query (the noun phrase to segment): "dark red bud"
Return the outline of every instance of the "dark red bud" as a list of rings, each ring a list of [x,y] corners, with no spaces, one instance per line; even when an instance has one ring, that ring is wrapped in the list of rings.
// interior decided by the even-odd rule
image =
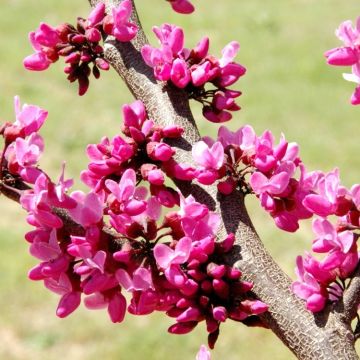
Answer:
[[[64,24],[60,24],[56,29],[57,32],[62,42],[67,42],[69,34],[75,32],[76,30],[72,25],[67,23],[62,23]]]
[[[85,36],[85,35],[78,34],[73,36],[72,36],[70,41],[69,42],[73,44],[84,44],[87,40]]]
[[[94,64],[92,71],[93,74],[96,79],[99,79],[101,75],[101,74],[97,66],[95,65]]]
[[[217,330],[213,332],[208,335],[208,345],[210,349],[214,349],[216,341],[217,341],[219,334],[219,329],[217,329]]]
[[[113,17],[109,15],[107,15],[103,20],[103,29],[106,34],[111,35],[113,31],[114,22],[113,21]]]
[[[75,49],[75,47],[71,45],[67,46],[59,50],[58,53],[61,56],[67,56],[72,53]]]

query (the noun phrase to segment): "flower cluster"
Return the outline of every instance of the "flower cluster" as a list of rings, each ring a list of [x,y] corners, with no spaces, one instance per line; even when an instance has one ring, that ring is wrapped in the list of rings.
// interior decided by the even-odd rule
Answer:
[[[222,194],[227,195],[231,193],[237,188],[246,193],[255,193],[264,209],[270,213],[278,227],[287,231],[297,231],[299,220],[311,217],[311,213],[302,203],[303,199],[312,190],[303,166],[298,156],[298,145],[294,143],[288,143],[283,136],[277,145],[271,131],[265,131],[261,136],[257,136],[251,126],[247,125],[234,132],[223,126],[219,129],[217,142],[207,137],[193,146],[193,157],[199,167],[196,173],[197,180],[203,184],[211,184],[218,180],[218,189]],[[296,178],[296,170],[300,170],[300,178]]]
[[[312,248],[313,252],[325,254],[320,261],[308,254],[303,258],[298,256],[296,272],[299,280],[293,283],[293,290],[298,296],[306,301],[307,307],[310,311],[317,312],[322,310],[328,301],[338,301],[346,286],[345,280],[350,278],[359,261],[359,255],[357,246],[358,234],[360,223],[360,185],[354,185],[349,191],[340,185],[338,171],[336,170],[320,177],[317,185],[318,193],[308,196],[305,200],[305,205],[318,216],[313,222],[313,231],[316,237],[313,241]],[[328,216],[337,216],[336,227],[331,223]]]
[[[360,19],[358,17],[355,28],[353,28],[352,22],[348,20],[342,23],[336,31],[336,35],[344,44],[344,46],[331,49],[324,53],[327,60],[328,64],[336,66],[351,66],[352,74],[343,74],[344,79],[356,83],[357,85],[351,97],[351,103],[354,105],[360,105],[360,30]]]
[[[103,48],[100,43],[106,35],[113,35],[118,40],[124,42],[129,41],[135,37],[137,33],[137,26],[130,21],[130,17],[132,9],[131,0],[125,0],[119,4],[118,8],[114,8],[112,14],[105,14],[105,4],[100,3],[94,8],[87,19],[78,18],[76,27],[66,23],[54,28],[42,22],[36,31],[29,34],[29,38],[35,53],[29,56],[24,59],[24,65],[26,69],[36,71],[41,71],[45,70],[60,57],[64,57],[66,65],[63,71],[68,75],[67,77],[70,82],[78,81],[79,85],[79,95],[85,94],[89,85],[89,78],[92,72],[95,78],[100,78],[100,70],[109,70],[109,64],[104,58]]]
[[[141,101],[135,101],[132,105],[123,105],[123,112],[124,122],[121,130],[125,136],[116,135],[113,139],[103,138],[99,144],[90,144],[87,148],[87,154],[90,160],[87,170],[83,171],[81,175],[81,180],[96,192],[103,190],[116,188],[116,184],[127,169],[132,169],[136,172],[136,176],[139,181],[143,180],[149,183],[150,192],[159,204],[168,207],[172,207],[179,202],[177,192],[165,185],[165,175],[162,168],[167,168],[167,174],[171,173],[171,168],[177,169],[177,164],[173,158],[176,150],[164,142],[164,138],[176,138],[181,136],[183,129],[177,126],[168,126],[162,127],[156,126],[152,120],[147,118],[146,111]],[[129,181],[134,184],[138,182],[132,177]],[[114,194],[116,190],[111,190]]]
[[[283,230],[293,232],[299,228],[299,220],[316,216],[313,222],[313,230],[316,236],[311,249],[316,253],[326,254],[321,261],[307,254],[305,258],[298,257],[296,272],[299,280],[293,283],[293,290],[298,296],[307,301],[307,307],[310,311],[317,312],[323,309],[327,301],[337,301],[341,296],[345,286],[345,280],[351,276],[359,261],[359,256],[356,244],[360,227],[360,185],[355,185],[349,190],[340,184],[339,171],[336,169],[327,173],[319,171],[307,172],[299,156],[299,149],[297,143],[288,143],[283,135],[277,145],[270,131],[265,131],[261,136],[257,136],[252,128],[247,125],[232,133],[225,127],[220,127],[217,142],[207,137],[193,146],[193,158],[199,166],[194,177],[202,184],[211,184],[218,180],[218,190],[226,196],[237,188],[246,193],[253,192],[259,199],[263,207],[274,219],[277,226]],[[327,219],[331,216],[338,216],[338,221],[336,227]]]
[[[164,81],[169,81],[179,88],[184,88],[188,93],[190,98],[197,100],[203,104],[203,114],[208,120],[216,123],[228,121],[232,118],[230,111],[236,111],[241,108],[236,104],[235,100],[242,92],[228,89],[228,87],[234,84],[239,78],[245,74],[246,70],[243,66],[235,62],[234,59],[239,49],[239,44],[235,41],[228,44],[222,51],[222,57],[218,59],[208,53],[209,45],[209,39],[206,37],[201,40],[195,48],[191,49],[184,48],[184,33],[182,29],[174,25],[164,24],[160,27],[154,27],[153,30],[160,43],[161,48],[155,48],[149,45],[145,45],[141,50],[143,58],[147,64],[154,69],[154,75],[157,80]],[[206,90],[205,86],[208,82],[215,88]]]
[[[127,311],[135,315],[144,315],[157,311],[164,312],[176,322],[168,330],[174,334],[186,334],[202,322],[206,323],[209,347],[213,348],[218,337],[220,324],[228,319],[262,325],[257,315],[267,311],[267,305],[253,298],[251,293],[252,283],[241,280],[241,271],[223,263],[224,255],[233,249],[235,238],[231,233],[221,241],[215,241],[220,223],[220,217],[190,196],[185,198],[172,188],[165,186],[165,175],[161,169],[164,163],[170,169],[175,166],[173,158],[174,150],[164,142],[164,138],[181,136],[183,130],[175,126],[159,127],[148,119],[143,104],[139,101],[123,107],[124,122],[122,128],[124,137],[118,136],[111,140],[104,138],[100,144],[88,146],[87,151],[91,161],[82,178],[91,189],[89,193],[78,191],[69,192],[73,182],[64,178],[64,166],[59,179],[55,184],[37,165],[44,146],[42,138],[38,133],[47,116],[47,112],[33,105],[24,105],[22,109],[16,98],[16,122],[2,125],[0,132],[5,140],[5,146],[1,159],[1,185],[11,187],[14,181],[22,181],[27,189],[21,191],[20,202],[28,214],[27,221],[34,229],[24,236],[30,245],[30,253],[41,262],[29,271],[29,279],[43,281],[47,288],[61,296],[56,313],[60,317],[64,317],[76,310],[82,300],[88,309],[106,308],[112,322],[122,322]],[[206,348],[202,348],[198,356],[201,360],[210,358]],[[179,206],[162,217],[163,207],[173,208]],[[129,302],[124,297],[125,290],[132,296]],[[139,186],[142,181],[148,186]]]

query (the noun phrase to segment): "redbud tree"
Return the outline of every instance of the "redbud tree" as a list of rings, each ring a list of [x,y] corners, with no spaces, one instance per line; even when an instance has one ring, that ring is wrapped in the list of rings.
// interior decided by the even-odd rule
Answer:
[[[180,335],[189,333],[200,325],[207,334],[207,347],[202,344],[196,358],[200,360],[210,359],[210,350],[215,347],[223,322],[235,321],[247,326],[261,326],[273,331],[298,359],[358,359],[354,345],[360,333],[358,306],[360,302],[359,256],[357,242],[360,232],[360,184],[347,188],[341,182],[338,168],[328,172],[308,169],[302,160],[299,145],[286,139],[284,135],[276,138],[269,129],[258,135],[250,124],[233,131],[222,124],[229,121],[240,111],[241,81],[247,68],[236,60],[240,45],[234,40],[224,46],[221,54],[211,54],[211,39],[205,36],[193,47],[189,47],[185,29],[169,23],[154,25],[153,30],[157,43],[149,43],[138,18],[134,0],[90,0],[91,10],[87,16],[77,18],[76,22],[57,25],[43,23],[28,35],[33,51],[22,63],[29,71],[43,71],[62,63],[67,80],[76,84],[79,96],[85,96],[92,81],[101,77],[102,72],[114,70],[127,85],[136,100],[122,106],[122,121],[119,133],[112,137],[102,136],[97,143],[87,145],[88,167],[79,174],[88,191],[73,190],[73,180],[66,178],[65,164],[61,166],[60,175],[54,180],[38,163],[46,145],[40,131],[49,114],[37,105],[22,105],[19,97],[15,97],[15,121],[3,123],[0,130],[3,140],[0,164],[0,193],[19,203],[27,213],[26,221],[33,228],[25,234],[30,253],[40,262],[27,274],[31,280],[42,281],[47,289],[60,295],[56,315],[61,318],[68,316],[82,304],[89,309],[106,309],[111,322],[121,323],[127,313],[138,316],[160,312],[173,320],[168,333]],[[311,219],[313,232],[311,249],[295,259],[297,280],[291,281],[269,254],[256,232],[245,207],[245,197],[255,197],[277,227],[286,232],[297,232],[303,220]],[[351,98],[352,105],[360,104],[360,23],[345,21],[335,32],[343,44],[324,53],[329,65],[351,67],[351,73],[343,77],[358,84]],[[201,105],[203,118],[195,120],[219,124],[217,138],[201,135],[190,109],[193,100]],[[195,9],[189,0],[170,0],[163,4],[180,14],[192,16]]]

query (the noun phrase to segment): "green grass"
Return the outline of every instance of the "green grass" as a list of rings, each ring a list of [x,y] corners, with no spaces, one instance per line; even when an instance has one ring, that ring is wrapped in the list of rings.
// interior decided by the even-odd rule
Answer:
[[[138,8],[145,30],[149,32],[152,25],[167,22],[177,23],[185,28],[188,47],[194,46],[200,37],[208,34],[211,39],[211,52],[218,55],[225,44],[235,39],[242,45],[238,60],[248,68],[248,73],[238,84],[243,93],[240,102],[243,109],[236,115],[231,127],[235,128],[247,123],[252,124],[258,133],[269,127],[277,136],[283,131],[289,140],[300,143],[302,157],[309,169],[322,169],[328,171],[337,165],[341,170],[344,184],[348,186],[360,179],[359,141],[354,135],[359,128],[360,107],[353,107],[347,103],[354,85],[341,80],[342,69],[327,67],[323,57],[324,51],[339,44],[333,33],[340,22],[346,19],[355,19],[360,12],[359,1],[348,0],[339,6],[339,0],[223,0],[194,0],[198,11],[192,16],[181,16],[171,12],[164,0],[142,0],[137,0]],[[28,281],[25,274],[36,263],[29,255],[23,234],[28,228],[25,224],[24,213],[14,204],[0,197],[0,309],[0,358],[11,360],[60,359],[64,357],[80,360],[105,359],[138,360],[193,359],[199,344],[206,341],[205,331],[202,326],[189,336],[171,336],[165,332],[171,321],[160,314],[137,318],[129,316],[122,325],[112,325],[104,312],[91,312],[81,309],[64,321],[55,317],[57,297],[47,291],[41,284]],[[79,15],[87,16],[88,8],[86,1],[10,0],[2,0],[0,7],[0,120],[13,120],[12,97],[18,93],[24,102],[37,104],[49,110],[50,117],[42,132],[46,139],[47,150],[42,163],[52,176],[57,176],[63,159],[67,161],[67,174],[77,180],[79,171],[86,166],[85,145],[97,141],[104,135],[113,135],[120,130],[120,105],[131,100],[131,96],[114,72],[104,73],[101,81],[92,81],[88,94],[83,99],[76,96],[76,87],[68,84],[58,63],[45,73],[26,72],[22,66],[22,59],[32,52],[26,34],[44,21],[55,25],[63,21],[71,22]],[[238,324],[229,322],[224,325],[213,359],[282,360],[293,358],[290,353],[271,332],[259,329],[248,329]],[[249,201],[254,222],[266,245],[276,260],[293,277],[294,257],[309,248],[312,237],[308,222],[299,233],[291,235],[280,233],[255,201]],[[203,134],[216,132],[217,127],[202,120],[199,107],[193,106]]]

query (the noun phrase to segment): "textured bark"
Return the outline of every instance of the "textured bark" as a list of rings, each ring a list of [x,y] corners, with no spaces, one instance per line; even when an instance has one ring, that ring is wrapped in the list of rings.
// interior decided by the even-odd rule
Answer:
[[[219,195],[215,186],[203,186],[181,182],[176,182],[183,195],[192,194],[196,199],[222,215],[222,228],[218,237],[224,237],[225,233],[232,232],[236,234],[236,246],[227,260],[229,264],[238,266],[242,270],[244,278],[254,282],[254,292],[257,297],[269,305],[269,312],[262,316],[270,328],[299,359],[333,360],[344,359],[358,359],[354,346],[354,337],[349,324],[349,317],[344,317],[341,303],[335,310],[328,308],[322,313],[315,316],[306,310],[304,302],[297,298],[290,290],[291,281],[275,262],[264,247],[253,226],[246,210],[242,193],[235,193],[227,197]],[[109,36],[105,46],[105,57],[126,83],[129,89],[136,98],[144,102],[150,118],[160,125],[177,124],[184,127],[185,132],[182,140],[172,141],[171,145],[177,148],[176,161],[192,163],[191,150],[192,144],[199,140],[199,133],[190,110],[186,94],[181,90],[155,80],[152,69],[147,66],[142,59],[139,49],[148,42],[135,12],[133,18],[141,28],[135,40],[130,43],[119,43]],[[120,0],[106,0],[107,9],[119,4]],[[100,0],[89,0],[94,7]]]

